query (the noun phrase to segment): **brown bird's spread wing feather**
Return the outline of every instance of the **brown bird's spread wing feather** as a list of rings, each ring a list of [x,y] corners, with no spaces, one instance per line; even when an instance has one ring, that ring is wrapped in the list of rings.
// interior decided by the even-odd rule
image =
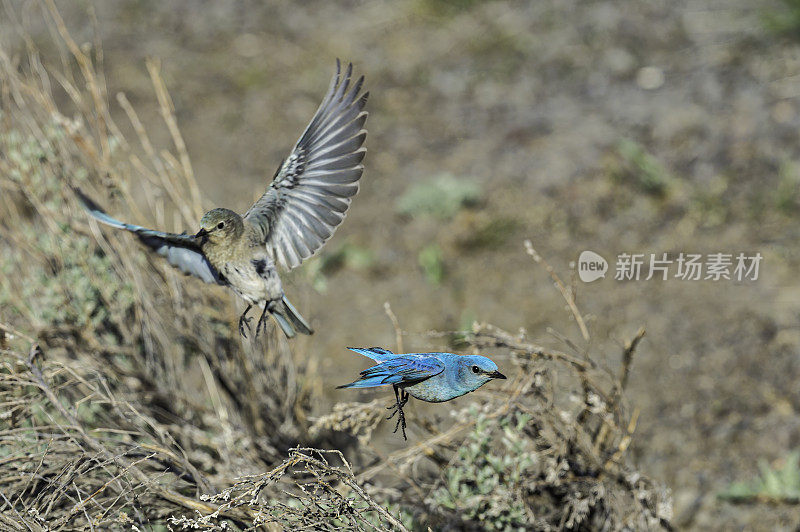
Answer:
[[[368,114],[363,110],[369,93],[358,96],[363,84],[363,75],[351,85],[352,64],[348,65],[343,77],[340,78],[340,65],[337,59],[337,71],[331,82],[329,90],[316,113],[290,154],[277,171],[273,181],[265,193],[244,215],[245,222],[255,228],[257,239],[264,243],[273,259],[287,269],[295,268],[320,248],[332,235],[345,216],[352,198],[358,191],[363,168],[361,163],[366,151],[363,145],[366,136],[365,123]]]

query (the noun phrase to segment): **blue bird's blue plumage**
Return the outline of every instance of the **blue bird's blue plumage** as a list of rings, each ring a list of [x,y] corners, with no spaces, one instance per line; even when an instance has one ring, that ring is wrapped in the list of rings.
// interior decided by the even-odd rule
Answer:
[[[402,355],[389,354],[393,357],[361,372],[361,378],[351,384],[340,386],[340,388],[358,388],[378,386],[390,384],[405,384],[414,383],[434,376],[444,371],[444,363],[433,357],[410,357]]]
[[[489,359],[479,355],[461,355],[440,352],[396,354],[386,349],[375,347],[371,348],[347,348],[375,360],[377,364],[362,371],[358,380],[338,388],[359,388],[394,385],[406,391],[411,395],[425,401],[432,402],[447,401],[475,390],[493,378],[505,378],[498,370],[496,364]]]
[[[349,350],[356,352],[374,360],[378,362],[397,356],[389,350],[382,348],[378,347],[362,348],[348,347]]]
[[[360,377],[355,381],[337,388],[361,388],[393,385],[396,402],[393,408],[398,416],[395,432],[402,426],[404,439],[406,424],[403,408],[408,400],[409,395],[428,402],[442,402],[450,400],[475,390],[492,379],[506,379],[504,375],[499,372],[496,364],[486,357],[478,355],[460,355],[442,352],[397,354],[379,347],[365,348],[352,348],[347,348],[375,360],[377,364],[360,372]]]

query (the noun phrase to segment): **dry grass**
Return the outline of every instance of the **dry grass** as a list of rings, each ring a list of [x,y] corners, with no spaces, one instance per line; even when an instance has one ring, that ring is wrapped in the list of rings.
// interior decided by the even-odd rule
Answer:
[[[48,62],[25,32],[27,20],[17,20],[23,49],[0,45],[0,241],[7,252],[0,267],[0,519],[4,529],[35,530],[110,529],[389,529],[462,528],[508,530],[523,528],[669,528],[670,494],[638,473],[626,458],[638,414],[625,405],[624,390],[641,330],[619,355],[620,371],[606,370],[591,354],[591,338],[571,290],[547,267],[575,318],[580,340],[564,339],[565,351],[552,351],[484,323],[459,334],[472,350],[489,350],[509,363],[512,380],[501,390],[475,393],[476,402],[459,413],[458,421],[415,419],[430,436],[388,456],[371,435],[386,413],[383,402],[337,405],[329,415],[312,418],[314,390],[326,385],[300,341],[290,345],[273,330],[262,343],[243,342],[236,333],[234,300],[225,291],[186,280],[156,260],[151,263],[127,235],[101,230],[78,209],[68,186],[76,183],[133,221],[179,231],[192,226],[204,209],[168,93],[155,60],[146,64],[173,149],[158,149],[124,94],[115,98],[128,123],[120,128],[113,120],[102,74],[102,48],[98,42],[79,47],[65,26],[54,3],[48,0],[24,15],[50,25],[57,63]],[[403,334],[399,321],[386,306],[401,345]],[[4,16],[20,17],[16,7],[5,5]]]

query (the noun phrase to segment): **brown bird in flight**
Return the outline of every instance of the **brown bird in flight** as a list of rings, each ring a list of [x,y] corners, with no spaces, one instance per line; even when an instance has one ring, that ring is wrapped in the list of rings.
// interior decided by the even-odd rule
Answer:
[[[200,229],[195,235],[167,233],[125,223],[110,217],[93,201],[76,188],[76,194],[90,215],[102,223],[135,233],[142,242],[183,272],[208,282],[228,286],[247,302],[247,307],[239,319],[239,332],[246,337],[245,329],[250,327],[248,313],[254,305],[262,309],[256,328],[256,336],[266,324],[266,315],[271,314],[288,338],[296,333],[313,334],[311,328],[285,296],[275,263],[287,270],[295,268],[322,247],[343,220],[353,197],[358,191],[366,149],[363,145],[366,135],[364,125],[368,114],[364,109],[369,93],[360,94],[364,78],[360,77],[351,86],[352,64],[348,65],[343,77],[337,59],[336,71],[326,95],[316,113],[287,158],[280,165],[267,191],[243,216],[225,208],[216,208],[206,213],[200,221]]]

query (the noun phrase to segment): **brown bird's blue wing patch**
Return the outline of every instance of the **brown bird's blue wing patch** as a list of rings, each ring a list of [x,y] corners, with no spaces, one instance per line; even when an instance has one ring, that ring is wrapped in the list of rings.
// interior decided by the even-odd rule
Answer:
[[[160,255],[166,258],[169,264],[175,267],[185,274],[194,276],[208,283],[227,284],[224,279],[208,261],[201,249],[195,237],[190,235],[170,233],[153,230],[120,221],[108,215],[90,198],[78,189],[74,189],[76,195],[84,208],[92,217],[102,223],[118,229],[122,229],[135,233],[143,243]]]

